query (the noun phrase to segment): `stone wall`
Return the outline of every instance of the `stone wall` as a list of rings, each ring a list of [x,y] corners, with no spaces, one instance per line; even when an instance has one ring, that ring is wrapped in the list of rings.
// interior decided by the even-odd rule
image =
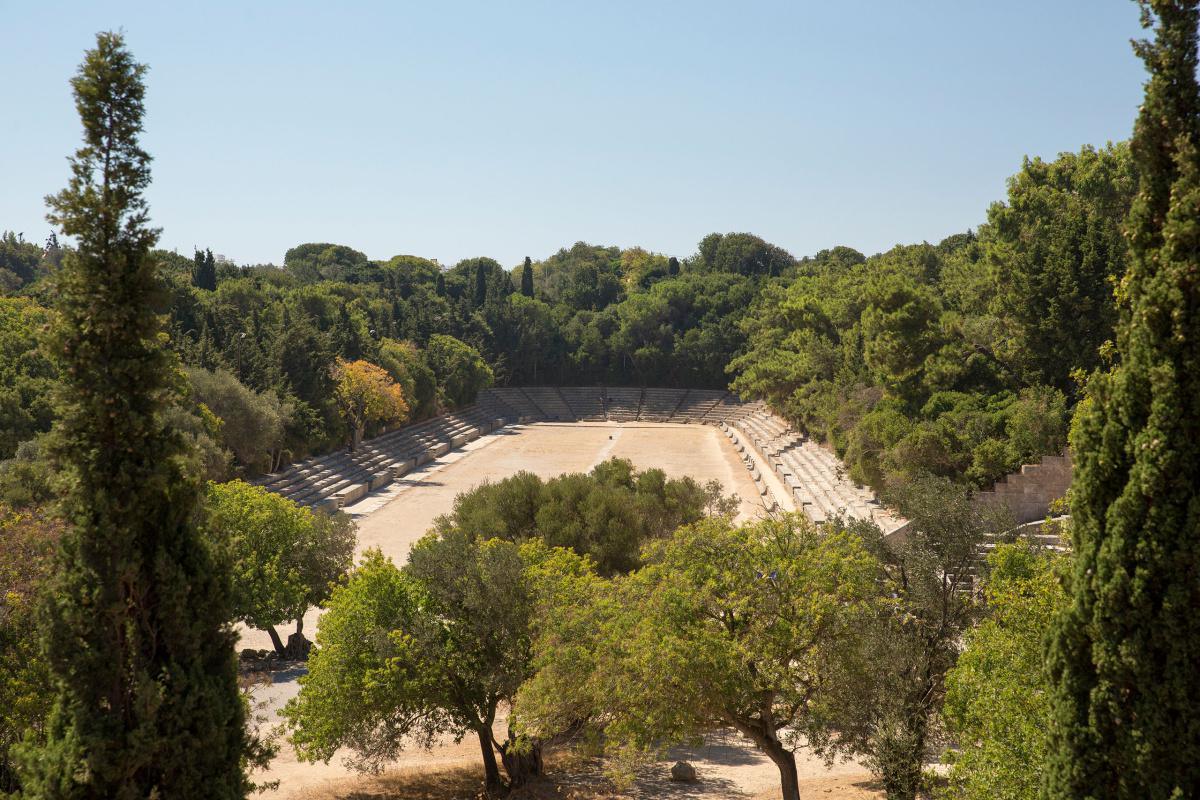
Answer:
[[[990,491],[982,491],[976,494],[977,502],[1003,505],[1010,510],[1017,525],[1044,519],[1050,516],[1049,507],[1052,502],[1061,498],[1067,493],[1072,479],[1072,465],[1070,454],[1043,457],[1038,463],[1023,465],[1020,470],[1009,475],[997,482]]]

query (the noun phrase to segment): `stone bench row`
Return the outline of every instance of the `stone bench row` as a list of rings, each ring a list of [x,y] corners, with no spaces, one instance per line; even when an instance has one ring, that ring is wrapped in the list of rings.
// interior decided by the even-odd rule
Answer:
[[[738,432],[750,442],[763,460],[769,465],[792,494],[798,508],[815,522],[821,522],[838,514],[875,521],[882,511],[874,497],[843,480],[834,457],[789,428],[785,423],[762,411],[731,423],[727,428],[736,439]]]
[[[505,420],[497,409],[489,407],[477,407],[468,411],[393,431],[362,443],[356,452],[346,452],[307,461],[261,482],[265,487],[300,504],[329,506],[331,498],[337,498],[339,507],[357,499],[362,495],[402,474],[476,438],[483,433],[504,425]]]
[[[752,450],[738,435],[734,428],[722,423],[721,428],[741,457],[754,483],[763,505],[768,512],[773,513],[779,510],[778,501],[765,482]]]

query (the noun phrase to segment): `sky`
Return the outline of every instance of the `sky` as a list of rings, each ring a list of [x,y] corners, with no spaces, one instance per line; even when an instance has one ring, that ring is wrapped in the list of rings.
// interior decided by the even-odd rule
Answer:
[[[933,242],[980,224],[1026,156],[1041,157],[1129,138],[1145,75],[1128,42],[1141,35],[1136,4],[1127,0],[844,0],[840,2],[689,2],[548,0],[544,2],[72,2],[0,0],[0,98],[0,227],[41,242],[49,233],[43,197],[64,187],[80,133],[68,82],[98,30],[123,30],[135,58],[149,66],[143,145],[154,157],[148,201],[164,247],[188,255],[205,246],[240,263],[282,263],[287,248],[314,240],[347,244],[376,259],[412,253],[449,263],[485,254],[510,267],[527,255],[537,260],[577,241],[647,249],[684,258],[708,232],[750,231],[801,256],[844,244],[871,255],[900,243]]]

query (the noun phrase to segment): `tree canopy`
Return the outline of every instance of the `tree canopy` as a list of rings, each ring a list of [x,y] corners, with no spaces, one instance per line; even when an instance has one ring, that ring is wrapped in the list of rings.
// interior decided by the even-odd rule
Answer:
[[[518,693],[515,709],[519,729],[536,738],[552,735],[570,721],[582,719],[601,726],[609,748],[651,752],[669,743],[686,741],[715,727],[731,726],[761,749],[778,766],[784,798],[799,798],[794,751],[806,734],[821,730],[819,709],[836,651],[859,631],[877,601],[874,560],[853,534],[831,528],[819,529],[800,516],[736,526],[720,516],[680,528],[671,538],[649,543],[644,568],[606,582],[590,577],[588,567],[562,569],[565,580],[552,581],[544,594],[554,605],[540,616],[534,647],[535,674]]]

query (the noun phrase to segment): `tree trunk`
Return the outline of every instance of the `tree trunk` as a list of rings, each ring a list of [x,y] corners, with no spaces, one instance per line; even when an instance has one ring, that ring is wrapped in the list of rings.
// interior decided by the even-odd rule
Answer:
[[[519,741],[510,726],[507,740],[499,746],[502,764],[509,779],[509,789],[525,785],[530,779],[543,774],[542,743],[537,741]]]
[[[303,635],[303,616],[296,618],[296,631],[289,636],[284,656],[290,660],[307,660],[311,647],[311,642]]]
[[[268,633],[271,639],[277,655],[284,657],[286,648],[274,626],[267,626],[266,630]]]
[[[778,740],[772,739],[759,745],[776,765],[780,772],[781,794],[783,800],[800,800],[797,771],[794,753],[783,746]]]
[[[355,424],[353,427],[350,449],[351,452],[356,451],[362,442],[365,430],[365,425]]]
[[[477,732],[481,748],[481,754],[483,759],[485,774],[485,791],[491,797],[499,797],[503,792],[504,788],[500,775],[493,747],[491,731],[487,728],[479,728]]]
[[[887,800],[915,800],[920,789],[924,762],[927,721],[926,711],[921,708],[911,708],[889,740],[885,740],[881,754],[881,778]]]

